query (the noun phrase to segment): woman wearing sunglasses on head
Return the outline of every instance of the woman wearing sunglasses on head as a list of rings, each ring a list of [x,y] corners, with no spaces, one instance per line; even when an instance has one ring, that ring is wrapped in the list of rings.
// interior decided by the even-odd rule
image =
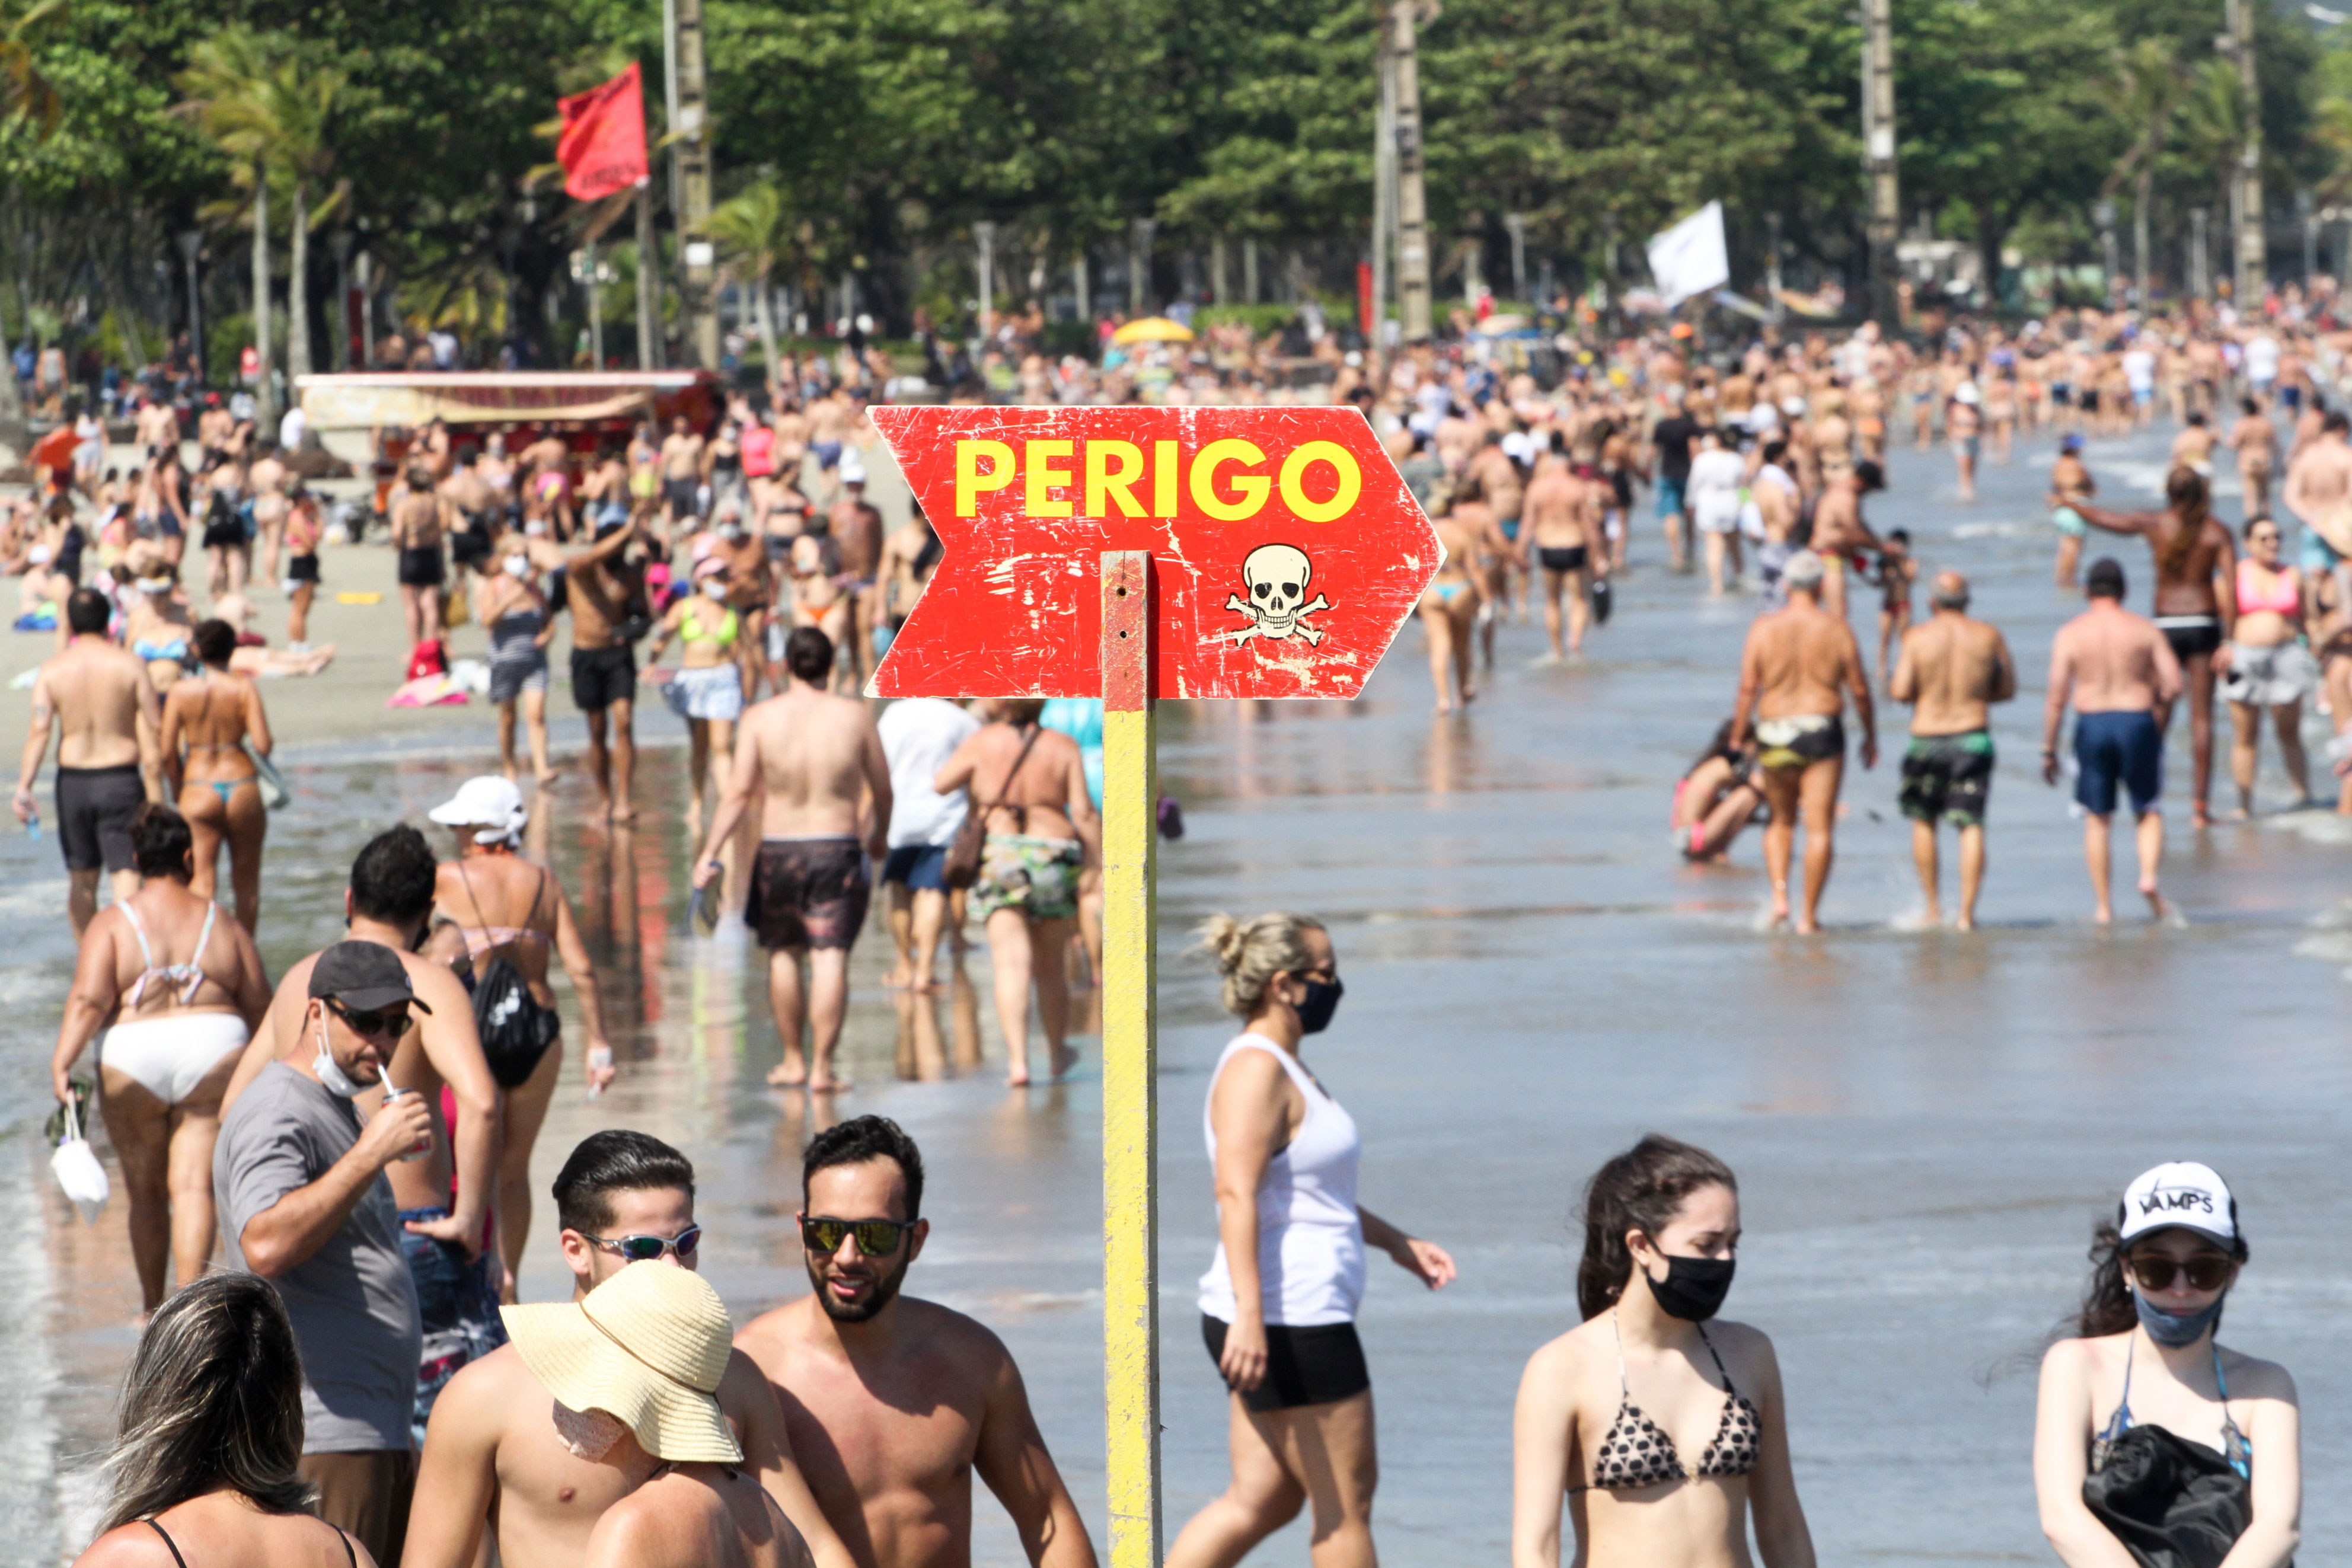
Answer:
[[[1707,1152],[1654,1133],[1603,1166],[1587,1186],[1583,1207],[1585,1246],[1576,1285],[1583,1323],[1535,1353],[1523,1374],[1514,1421],[1513,1568],[1559,1568],[1563,1494],[1582,1568],[1747,1568],[1749,1515],[1759,1553],[1767,1568],[1811,1568],[1816,1556],[1791,1474],[1780,1375],[1770,1340],[1753,1327],[1714,1320],[1731,1285],[1740,1224],[1736,1179],[1728,1167]]]
[[[1365,1246],[1376,1246],[1433,1290],[1454,1278],[1454,1260],[1438,1246],[1410,1236],[1356,1204],[1360,1142],[1354,1122],[1299,1061],[1301,1040],[1328,1027],[1342,993],[1331,941],[1319,921],[1276,912],[1244,923],[1220,914],[1202,925],[1203,946],[1223,975],[1223,1002],[1247,1025],[1225,1049],[1213,1075],[1204,1118],[1219,1214],[1220,1246],[1200,1291],[1207,1349],[1230,1389],[1231,1486],[1189,1522],[1167,1555],[1167,1568],[1230,1568],[1311,1501],[1316,1568],[1370,1568],[1376,1561],[1369,1521],[1378,1465],[1370,1379],[1353,1322],[1365,1282]]]
[[[2074,1336],[2056,1343],[2043,1358],[2033,1454],[2042,1531],[2068,1568],[2276,1567],[2290,1563],[2298,1542],[2301,1493],[2298,1406],[2294,1381],[2283,1367],[2220,1348],[2215,1337],[2227,1293],[2248,1256],[2233,1198],[2220,1176],[2201,1163],[2170,1163],[2144,1173],[2127,1187],[2116,1223],[2097,1228],[2091,1254],[2095,1268]]]

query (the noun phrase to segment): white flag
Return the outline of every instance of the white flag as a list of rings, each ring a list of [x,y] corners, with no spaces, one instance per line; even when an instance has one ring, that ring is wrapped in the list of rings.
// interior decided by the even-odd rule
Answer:
[[[1695,295],[1727,285],[1729,278],[1721,204],[1717,200],[1651,239],[1647,247],[1649,265],[1658,287],[1664,294],[1670,308]]]

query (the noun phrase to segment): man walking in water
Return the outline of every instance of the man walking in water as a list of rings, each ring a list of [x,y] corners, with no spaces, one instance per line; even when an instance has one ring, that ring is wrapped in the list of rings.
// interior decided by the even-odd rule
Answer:
[[[790,688],[744,712],[729,779],[693,876],[697,888],[708,887],[723,874],[719,859],[756,790],[761,796],[761,842],[751,877],[744,920],[770,954],[770,998],[784,1060],[767,1078],[772,1085],[829,1092],[851,1087],[835,1073],[833,1058],[847,1008],[847,958],[866,915],[871,888],[867,858],[886,860],[893,800],[887,761],[874,718],[863,700],[828,692],[835,649],[821,629],[802,626],[786,642]],[[814,1063],[803,1055],[803,992],[800,964],[804,954],[811,964],[806,1006]]]
[[[946,1568],[971,1562],[971,1480],[975,1472],[1006,1508],[1032,1568],[1096,1568],[1097,1560],[1083,1523],[1040,1434],[1018,1368],[996,1335],[962,1312],[899,1293],[930,1229],[919,1214],[925,1177],[916,1144],[894,1121],[864,1115],[822,1132],[806,1149],[800,1229],[812,1293],[755,1318],[735,1339],[775,1388],[793,1451],[825,1517],[860,1568]]]
[[[1843,706],[1850,693],[1863,733],[1861,755],[1864,768],[1874,767],[1877,754],[1869,674],[1858,643],[1845,622],[1821,608],[1824,572],[1822,559],[1809,549],[1790,557],[1781,575],[1789,604],[1758,618],[1748,635],[1730,734],[1743,735],[1752,716],[1761,749],[1759,758],[1771,819],[1765,834],[1765,856],[1772,884],[1772,925],[1790,918],[1789,880],[1800,813],[1806,834],[1804,901],[1794,930],[1811,934],[1833,858],[1833,824],[1844,759]]]
[[[1879,552],[1883,546],[1862,516],[1862,497],[1886,488],[1883,471],[1877,464],[1864,460],[1825,486],[1816,508],[1811,541],[1825,573],[1820,602],[1829,614],[1844,622],[1848,618],[1846,582],[1850,560],[1858,567],[1863,551]]]
[[[1523,499],[1527,540],[1522,549],[1531,549],[1543,580],[1545,622],[1551,647],[1549,662],[1557,664],[1580,652],[1588,622],[1588,581],[1608,572],[1608,549],[1601,527],[1601,487],[1578,476],[1566,457],[1556,452],[1542,457]],[[1564,597],[1568,639],[1563,647],[1562,628]]]
[[[571,666],[573,701],[587,720],[589,768],[605,814],[614,821],[633,821],[635,653],[624,632],[634,605],[643,602],[643,563],[629,560],[625,553],[638,535],[635,523],[614,520],[598,526],[593,544],[563,558],[567,579],[566,605],[573,620]],[[612,734],[611,751],[606,750],[608,713]]]
[[[2326,414],[2319,436],[2297,453],[2291,461],[2283,495],[2284,503],[2305,528],[2300,559],[2309,612],[2319,582],[2352,554],[2352,444],[2347,438],[2352,425],[2341,411]],[[2248,517],[2260,515],[2250,508]],[[2339,580],[2339,591],[2347,585]]]
[[[1989,705],[2012,699],[2016,690],[2014,662],[1999,630],[1967,614],[1969,587],[1958,572],[1943,571],[1933,580],[1930,620],[1906,630],[1888,694],[1894,701],[1914,705],[1910,740],[1901,768],[1900,810],[1912,822],[1913,849],[1930,924],[1940,923],[1937,822],[1948,820],[1958,828],[1960,854],[1960,909],[1957,929],[1972,931],[1985,866],[1984,814],[1994,766],[1994,748],[1989,730]]]
[[[34,786],[54,728],[60,732],[56,785],[58,838],[69,877],[68,913],[78,942],[96,913],[100,870],[111,874],[118,902],[138,892],[142,881],[133,864],[130,823],[152,793],[159,800],[161,703],[142,661],[109,640],[110,601],[95,589],[81,588],[69,594],[65,611],[70,637],[65,651],[41,666],[33,686],[31,717],[13,806],[18,821],[31,826],[38,819]]]
[[[2120,563],[2104,557],[2086,574],[2087,611],[2062,627],[2053,642],[2041,767],[2046,782],[2054,786],[2061,773],[2056,747],[2069,698],[2077,710],[2074,747],[2079,771],[2074,798],[2085,811],[2084,852],[2100,925],[2111,924],[2111,821],[2119,783],[2127,793],[2136,817],[2140,891],[2158,919],[2167,912],[2157,881],[2165,834],[2158,802],[2162,780],[2162,736],[2156,717],[2182,690],[2181,666],[2156,624],[2122,608],[2126,580]]]

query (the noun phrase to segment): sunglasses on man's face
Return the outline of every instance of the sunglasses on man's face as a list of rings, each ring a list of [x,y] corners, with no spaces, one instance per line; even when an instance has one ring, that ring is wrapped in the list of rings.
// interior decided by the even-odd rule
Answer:
[[[2228,1282],[2235,1268],[2231,1260],[2216,1254],[2200,1254],[2185,1261],[2159,1252],[2131,1256],[2126,1264],[2141,1290],[2158,1292],[2172,1288],[2178,1276],[2185,1274],[2189,1289],[2201,1292],[2218,1290]]]
[[[805,1249],[828,1254],[837,1252],[845,1237],[855,1237],[859,1252],[869,1258],[886,1258],[896,1254],[915,1221],[899,1222],[882,1219],[853,1220],[803,1216],[800,1222]]]
[[[395,1040],[409,1028],[410,1011],[406,1004],[369,1011],[355,1011],[331,1000],[327,1005],[352,1031],[364,1037]]]
[[[701,1227],[692,1226],[670,1239],[644,1233],[614,1238],[599,1237],[582,1232],[583,1239],[618,1254],[631,1263],[656,1260],[667,1254],[674,1254],[682,1259],[696,1253],[702,1232]]]

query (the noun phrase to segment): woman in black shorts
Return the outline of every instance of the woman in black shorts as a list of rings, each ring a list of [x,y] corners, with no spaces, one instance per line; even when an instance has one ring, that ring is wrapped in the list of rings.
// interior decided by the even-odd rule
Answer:
[[[2210,827],[2209,798],[2213,743],[2213,703],[2218,652],[2223,647],[2235,603],[2225,605],[2214,591],[2217,576],[2234,578],[2235,548],[2229,528],[2210,514],[2208,487],[2202,476],[2186,465],[2175,465],[2168,476],[2165,509],[2119,514],[2076,500],[2073,507],[2086,524],[2115,533],[2143,536],[2149,543],[2157,573],[2153,617],[2182,666],[2191,713],[2193,753],[2193,827]],[[2159,728],[2168,729],[2169,706],[2158,714]]]
[[[1330,939],[1320,923],[1303,915],[1270,913],[1245,923],[1218,915],[1202,926],[1204,946],[1223,974],[1223,1001],[1247,1026],[1226,1048],[1212,1078],[1205,1119],[1220,1219],[1220,1248],[1201,1288],[1204,1340],[1230,1390],[1231,1486],[1189,1522],[1166,1557],[1167,1568],[1230,1568],[1311,1502],[1316,1561],[1328,1564],[1374,1563],[1369,1520],[1377,1467],[1370,1381],[1353,1322],[1364,1283],[1366,1243],[1378,1247],[1433,1290],[1454,1279],[1454,1260],[1435,1244],[1414,1239],[1355,1203],[1359,1138],[1354,1122],[1298,1059],[1301,1039],[1328,1026],[1342,993]]]

